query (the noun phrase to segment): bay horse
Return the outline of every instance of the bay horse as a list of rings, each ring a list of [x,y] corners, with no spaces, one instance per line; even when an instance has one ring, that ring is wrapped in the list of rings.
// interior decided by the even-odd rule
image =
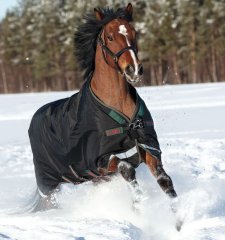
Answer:
[[[157,180],[158,184],[169,197],[173,198],[177,196],[171,179],[164,170],[161,160],[161,152],[151,115],[145,104],[132,85],[140,81],[143,73],[143,68],[138,56],[137,33],[131,24],[133,8],[130,3],[125,7],[115,11],[109,8],[95,8],[93,12],[86,15],[85,20],[77,29],[75,36],[75,44],[77,60],[84,73],[85,82],[79,92],[68,98],[49,103],[41,107],[33,116],[29,129],[29,134],[33,157],[36,179],[39,193],[43,199],[49,201],[51,194],[63,183],[71,183],[76,184],[103,179],[118,172],[127,181],[134,187],[138,184],[135,175],[135,170],[141,163],[145,163]]]

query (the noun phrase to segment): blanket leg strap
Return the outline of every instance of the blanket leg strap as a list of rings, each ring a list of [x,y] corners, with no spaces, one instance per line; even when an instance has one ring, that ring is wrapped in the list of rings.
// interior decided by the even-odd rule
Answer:
[[[89,180],[83,177],[80,177],[77,173],[70,164],[69,167],[71,171],[75,177],[83,182],[84,181],[86,181]]]
[[[135,138],[135,143],[138,155],[139,161],[139,165],[142,161],[142,159],[140,151],[138,144],[137,138],[136,140]]]

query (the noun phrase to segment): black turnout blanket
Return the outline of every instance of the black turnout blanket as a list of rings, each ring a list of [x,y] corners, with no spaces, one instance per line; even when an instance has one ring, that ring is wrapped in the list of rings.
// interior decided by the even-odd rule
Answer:
[[[140,163],[136,146],[141,147],[155,156],[160,159],[161,152],[155,131],[152,118],[144,102],[137,93],[135,89],[130,85],[131,92],[136,99],[136,110],[134,116],[130,120],[123,114],[107,106],[95,96],[90,87],[90,81],[87,80],[80,91],[68,98],[49,103],[40,108],[34,115],[31,122],[29,130],[29,136],[33,154],[33,158],[37,183],[39,189],[45,196],[53,190],[61,183],[66,182],[71,182],[75,184],[90,180],[99,175],[98,168],[107,168],[112,157],[116,156],[120,159],[130,162],[136,168]]]

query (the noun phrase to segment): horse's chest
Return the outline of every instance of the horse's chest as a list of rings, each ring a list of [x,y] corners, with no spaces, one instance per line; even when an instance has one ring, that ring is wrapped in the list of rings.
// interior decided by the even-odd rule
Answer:
[[[129,99],[129,100],[125,102],[121,101],[122,102],[118,101],[118,104],[113,105],[113,104],[109,106],[115,109],[119,112],[120,112],[126,116],[127,116],[127,118],[131,119],[134,114],[136,107],[135,102],[131,99]]]
[[[130,119],[131,119],[134,114],[135,110],[135,104],[133,103],[129,104],[131,105],[127,105],[122,109],[122,113],[125,115]]]

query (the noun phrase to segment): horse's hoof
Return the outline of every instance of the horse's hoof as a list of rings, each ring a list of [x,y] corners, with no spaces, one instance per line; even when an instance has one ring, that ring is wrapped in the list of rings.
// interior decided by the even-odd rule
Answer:
[[[176,225],[177,226],[175,226],[177,231],[180,232],[181,229],[183,224],[183,221],[179,220],[177,220]]]

